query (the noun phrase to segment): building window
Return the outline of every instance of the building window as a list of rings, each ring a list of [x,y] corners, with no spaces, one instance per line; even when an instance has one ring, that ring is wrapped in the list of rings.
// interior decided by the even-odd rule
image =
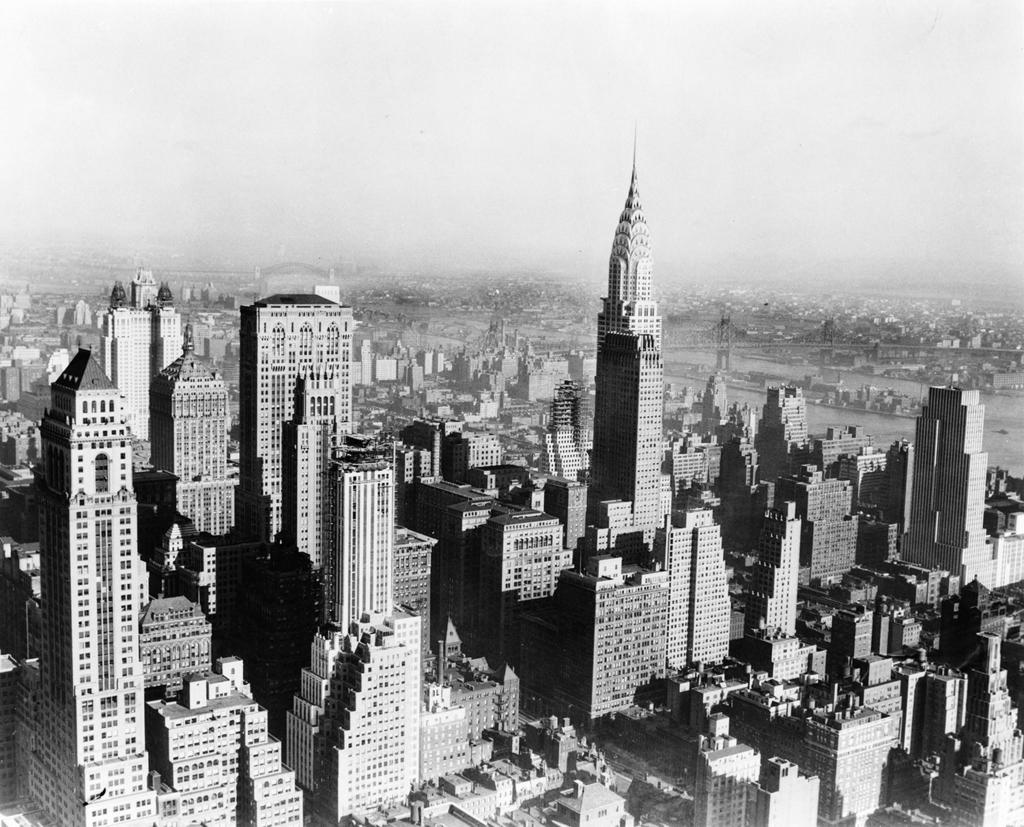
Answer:
[[[95,471],[95,489],[97,493],[104,493],[109,491],[109,461],[106,454],[100,454],[96,456],[94,463]]]

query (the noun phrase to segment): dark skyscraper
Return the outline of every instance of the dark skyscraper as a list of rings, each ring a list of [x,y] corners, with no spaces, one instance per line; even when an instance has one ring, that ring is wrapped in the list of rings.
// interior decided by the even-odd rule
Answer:
[[[983,524],[987,454],[981,451],[985,408],[980,402],[979,391],[947,387],[931,387],[928,400],[917,421],[913,460],[913,483],[906,542],[902,552],[903,559],[919,565],[944,569],[963,576],[963,582],[968,582],[976,577],[987,584],[992,585],[991,562],[986,548]]]
[[[609,287],[598,320],[598,346],[590,519],[595,517],[599,501],[615,499],[633,502],[634,525],[654,529],[661,518],[661,461],[664,365],[661,349],[661,318],[652,295],[652,264],[649,232],[639,198],[635,161],[626,203],[618,224],[609,263]]]
[[[791,456],[795,449],[806,444],[808,436],[805,398],[801,389],[793,386],[767,388],[767,399],[755,441],[760,460],[760,479],[773,484],[777,478],[791,472]]]

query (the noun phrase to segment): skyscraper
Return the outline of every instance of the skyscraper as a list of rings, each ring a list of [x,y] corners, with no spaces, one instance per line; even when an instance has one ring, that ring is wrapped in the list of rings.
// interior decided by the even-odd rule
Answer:
[[[623,567],[620,557],[601,555],[589,557],[585,574],[563,569],[552,605],[523,615],[521,658],[524,697],[531,712],[572,717],[587,722],[635,704],[637,692],[665,674],[666,636],[670,597],[668,572],[643,570],[635,566]]]
[[[593,434],[592,422],[587,422],[585,408],[586,398],[582,387],[569,379],[559,385],[551,405],[551,418],[545,438],[545,447],[543,472],[572,481],[579,479],[580,473],[589,469]]]
[[[811,465],[804,465],[794,474],[778,478],[775,490],[775,507],[782,508],[784,502],[795,502],[797,515],[802,519],[801,565],[806,568],[810,583],[815,585],[836,582],[854,566],[856,554],[857,521],[851,518],[852,502],[852,486],[848,480],[825,479],[822,472]]]
[[[345,424],[341,407],[345,396],[339,375],[313,371],[296,379],[294,410],[293,418],[282,425],[282,507],[281,528],[282,540],[308,555],[314,569],[320,570],[325,559],[330,515],[328,504],[329,465],[333,449]]]
[[[335,405],[340,432],[348,432],[351,427],[351,400],[349,374],[353,322],[351,309],[314,294],[276,294],[241,309],[240,362],[240,473],[236,512],[236,527],[242,535],[269,540],[281,530],[282,460],[282,425],[294,417],[297,379],[314,371],[338,377],[340,393]]]
[[[801,388],[793,386],[768,387],[762,418],[754,441],[759,455],[761,480],[774,483],[777,477],[790,473],[790,456],[797,447],[806,445],[808,439],[806,402]]]
[[[30,785],[34,799],[61,825],[111,824],[114,814],[133,824],[155,818],[155,795],[148,789],[143,712],[144,672],[140,658],[137,622],[145,586],[143,565],[136,555],[136,500],[133,492],[131,435],[120,393],[87,350],[81,349],[52,385],[52,399],[41,425],[43,458],[38,469],[40,521],[40,581],[43,618],[40,657],[40,710]]]
[[[714,522],[712,511],[707,508],[674,513],[671,526],[657,530],[654,546],[655,558],[669,574],[670,599],[667,626],[665,630],[668,666],[673,669],[682,669],[697,661],[708,663],[720,662],[728,655],[730,606],[720,527]]]
[[[367,612],[388,613],[393,605],[394,491],[393,446],[391,442],[350,434],[330,465],[331,531],[325,564],[325,599],[327,618],[343,629]]]
[[[716,430],[728,417],[727,389],[724,377],[720,372],[716,372],[708,379],[701,405],[701,428],[703,432],[713,434]]]
[[[227,461],[230,420],[227,389],[223,379],[195,356],[191,325],[186,325],[182,354],[155,377],[149,391],[151,459],[155,468],[168,471],[177,476],[177,509],[190,518],[198,531],[216,535],[225,535],[234,523],[234,494],[236,481],[228,476]]]
[[[796,634],[796,617],[801,535],[801,520],[796,513],[796,503],[784,501],[779,509],[768,509],[763,520],[759,542],[759,558],[754,567],[752,582],[747,599],[745,627],[752,631],[761,629],[791,637]]]
[[[633,502],[634,525],[653,531],[661,519],[661,461],[664,365],[661,349],[662,321],[652,294],[652,263],[649,232],[639,198],[635,156],[631,184],[615,235],[609,262],[609,287],[598,320],[596,391],[589,518],[595,521],[600,501],[614,499]]]
[[[555,517],[531,509],[505,514],[500,513],[492,515],[481,528],[481,550],[479,590],[480,608],[477,624],[484,654],[493,665],[510,662],[516,666],[519,662],[520,628],[519,619],[522,613],[553,593],[561,571],[572,567],[572,551],[563,546],[564,528]]]
[[[913,481],[906,542],[901,556],[904,560],[921,565],[960,573],[965,583],[975,578],[991,584],[991,563],[986,552],[983,524],[987,455],[982,449],[984,410],[978,391],[947,387],[932,387],[917,423],[913,453]]]
[[[952,809],[953,823],[960,825],[999,825],[1020,823],[1024,815],[1024,737],[1017,726],[1017,716],[1007,684],[1007,671],[1001,664],[1001,638],[995,634],[978,634],[980,652],[977,661],[967,673],[966,716],[964,725],[957,737],[947,736],[936,797]]]
[[[104,371],[125,397],[124,409],[133,437],[149,439],[149,393],[151,379],[181,354],[183,337],[180,314],[172,307],[173,296],[166,282],[157,287],[151,271],[139,269],[130,284],[130,293],[126,293],[122,283],[116,282],[112,291],[109,308],[103,319],[102,347]]]
[[[342,641],[318,737],[321,759],[318,768],[317,803],[320,814],[331,823],[403,802],[419,774],[419,731],[421,700],[421,663],[419,618],[397,612],[392,618],[368,614],[360,623],[353,623]]]

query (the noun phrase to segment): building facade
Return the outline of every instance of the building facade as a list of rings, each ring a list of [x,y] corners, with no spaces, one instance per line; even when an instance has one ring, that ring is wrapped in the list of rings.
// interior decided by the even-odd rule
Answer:
[[[592,417],[589,422],[585,409],[586,398],[584,388],[570,380],[565,380],[558,386],[551,404],[550,419],[545,437],[545,449],[542,467],[544,473],[574,481],[580,479],[581,473],[589,470],[593,435]]]
[[[412,785],[418,780],[421,691],[419,618],[398,612],[390,617],[367,615],[363,621],[352,624],[342,643],[342,650],[337,659],[318,736],[321,755],[316,801],[319,815],[332,823],[405,801]]]
[[[297,378],[296,383],[293,418],[282,425],[282,449],[281,534],[283,541],[308,555],[314,568],[320,570],[326,558],[330,515],[328,490],[331,456],[345,425],[343,402],[347,394],[340,375],[313,371]]]
[[[390,441],[349,435],[330,464],[331,528],[324,574],[327,617],[343,629],[367,612],[386,613],[391,609],[394,596],[393,574],[394,546],[394,492],[393,445]]]
[[[173,692],[181,688],[183,676],[191,673],[208,671],[211,665],[212,627],[197,604],[184,597],[154,598],[144,607],[139,624],[140,652],[145,678],[145,689],[162,687]]]
[[[965,584],[977,577],[983,584],[992,585],[992,567],[986,550],[983,524],[988,454],[983,451],[984,406],[980,402],[980,391],[949,387],[932,387],[916,426],[913,460],[913,483],[906,542],[900,557],[908,562],[958,573]]]
[[[143,712],[144,669],[140,658],[137,622],[145,586],[144,568],[135,551],[136,503],[132,483],[132,436],[121,395],[88,350],[80,350],[53,384],[51,405],[41,425],[43,453],[37,480],[40,491],[40,582],[43,613],[38,727],[30,783],[33,798],[61,825],[109,825],[120,819],[138,823],[155,817],[155,796],[148,787]]]
[[[130,283],[128,293],[118,281],[112,290],[109,308],[103,318],[101,344],[104,371],[125,397],[124,409],[133,437],[149,440],[149,408],[151,380],[182,353],[183,335],[180,315],[173,306],[173,296],[167,284],[157,285],[151,271],[139,269]]]
[[[635,160],[630,187],[618,224],[609,261],[609,286],[598,320],[596,386],[589,521],[596,520],[597,504],[604,500],[631,501],[635,525],[653,532],[663,512],[661,498],[661,455],[664,397],[664,364],[661,347],[662,322],[652,292],[653,267],[649,232],[639,197]]]
[[[282,460],[282,425],[294,419],[296,382],[299,377],[317,371],[338,377],[341,394],[335,404],[341,432],[352,430],[350,368],[353,322],[351,309],[314,294],[276,294],[241,309],[240,369],[240,466],[239,487],[236,496],[236,529],[245,537],[271,539],[281,530]]]
[[[720,528],[714,521],[712,511],[707,509],[674,513],[671,526],[657,530],[654,549],[655,558],[669,575],[670,598],[667,628],[661,632],[665,635],[667,664],[670,669],[682,669],[695,662],[718,663],[728,655],[730,604]]]
[[[295,773],[282,765],[280,743],[268,734],[267,713],[252,698],[243,677],[243,662],[237,658],[220,658],[212,671],[189,674],[176,698],[150,701],[146,709],[146,735],[153,770],[158,774],[162,824],[178,827],[199,823],[220,827],[235,825],[279,827],[303,823],[303,795],[295,786]]]
[[[745,626],[748,631],[762,630],[787,636],[796,635],[797,596],[800,561],[801,520],[796,513],[796,503],[784,502],[781,509],[770,509],[765,513],[759,540],[758,559],[754,567],[751,587],[747,597]]]
[[[237,483],[228,473],[228,438],[231,422],[226,385],[218,373],[205,365],[195,356],[192,327],[186,324],[183,348],[180,356],[156,375],[149,389],[149,415],[152,463],[156,469],[168,471],[177,477],[177,510],[191,519],[197,531],[218,535],[225,535],[234,523],[234,496]]]

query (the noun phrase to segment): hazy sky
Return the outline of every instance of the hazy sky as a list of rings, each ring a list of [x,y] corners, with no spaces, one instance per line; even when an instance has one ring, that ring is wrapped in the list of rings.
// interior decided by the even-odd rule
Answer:
[[[638,123],[641,191],[655,245],[656,277],[755,275],[781,267],[861,273],[926,261],[943,274],[1002,273],[1019,281],[1024,253],[1024,63],[1020,0],[941,2],[926,0],[620,3],[448,3],[17,5],[0,6],[0,234],[9,239],[99,234],[131,248],[160,240],[183,250],[218,249],[255,262],[373,256],[399,261],[603,271],[628,182],[634,127]]]

